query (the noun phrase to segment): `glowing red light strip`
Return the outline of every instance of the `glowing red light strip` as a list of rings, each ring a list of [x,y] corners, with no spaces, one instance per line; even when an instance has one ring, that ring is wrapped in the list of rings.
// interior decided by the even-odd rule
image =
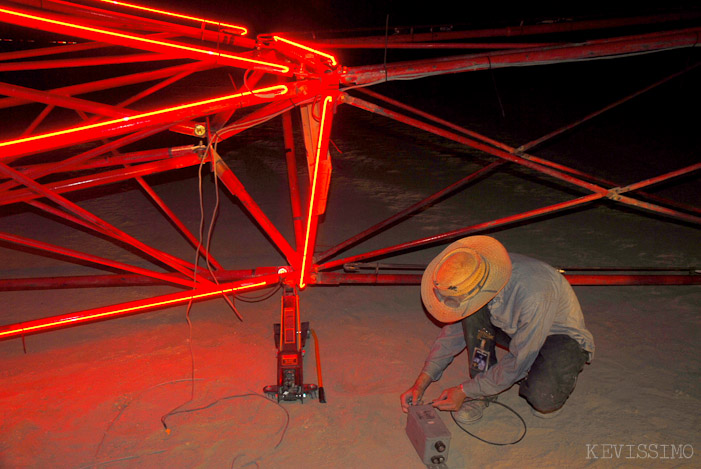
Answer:
[[[31,326],[18,327],[6,331],[0,332],[0,337],[35,332],[39,330],[71,324],[74,324],[96,319],[117,315],[130,313],[158,307],[202,299],[233,292],[267,285],[268,281],[260,281],[260,282],[248,284],[230,288],[170,299],[147,304],[134,306],[83,316],[78,315]]]
[[[193,17],[168,11],[155,9],[119,1],[111,0],[98,0],[105,3],[109,3],[117,5],[141,10],[165,15],[204,23],[236,29],[241,31],[240,35],[246,35],[248,31],[245,27],[205,19],[201,18]]]
[[[278,36],[273,36],[273,40],[286,43],[293,46],[297,47],[322,56],[328,58],[332,66],[338,65],[334,56],[295,42],[283,38]]]
[[[96,28],[66,22],[37,16],[10,10],[0,8],[0,12],[10,15],[29,19],[45,23],[49,23],[64,27],[76,29],[109,36],[127,39],[139,42],[192,52],[206,56],[207,58],[214,56],[261,66],[269,67],[280,73],[284,74],[289,72],[289,67],[279,64],[261,61],[223,53],[216,51],[192,47],[184,45],[160,41]]]
[[[170,112],[182,110],[202,105],[210,104],[218,102],[250,95],[260,95],[269,93],[273,93],[277,95],[284,95],[289,91],[287,85],[277,85],[268,87],[205,100],[187,104],[134,115],[102,122],[48,133],[4,142],[0,142],[0,148],[12,145],[29,142],[51,137],[73,133],[86,130],[99,128],[121,123],[153,116]]]
[[[312,184],[306,230],[299,285],[300,289],[305,288],[306,284],[305,282],[306,270],[311,229],[311,225],[313,216],[319,165],[321,154],[325,123],[327,115],[327,110],[328,104],[332,102],[333,96],[326,96],[323,103],[320,124],[320,130],[317,145],[314,168],[312,180]]]

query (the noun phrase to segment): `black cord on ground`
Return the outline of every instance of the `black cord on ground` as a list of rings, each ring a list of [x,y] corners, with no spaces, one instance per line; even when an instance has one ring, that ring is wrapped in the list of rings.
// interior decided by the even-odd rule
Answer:
[[[285,412],[287,419],[283,428],[280,438],[277,443],[272,449],[277,449],[283,440],[290,422],[290,414],[285,407],[274,401],[260,394],[254,393],[245,393],[243,394],[232,395],[220,398],[206,405],[200,407],[189,409],[171,411],[171,412],[162,418],[162,422],[165,428],[168,429],[165,420],[169,417],[174,415],[199,411],[210,408],[222,401],[246,397],[259,397],[278,406]]]
[[[186,381],[191,383],[192,379],[190,376],[190,378],[178,379],[154,385],[143,390],[133,398],[127,401],[121,406],[119,407],[119,411],[111,421],[105,430],[95,452],[94,459],[97,459],[101,449],[108,434],[111,429],[120,418],[123,413],[132,402],[140,398],[143,394],[152,389],[163,386]],[[202,380],[202,378],[198,378],[197,380]]]
[[[466,433],[474,438],[491,445],[502,446],[513,445],[518,443],[523,440],[526,434],[527,430],[527,426],[525,421],[520,414],[510,407],[500,402],[496,401],[488,401],[492,404],[497,404],[505,408],[511,412],[518,417],[521,422],[523,426],[523,433],[516,440],[509,442],[493,442],[482,438],[472,433],[466,429],[455,420],[454,412],[451,412],[451,416],[456,425],[462,430]],[[476,399],[474,400],[487,401],[487,399]]]

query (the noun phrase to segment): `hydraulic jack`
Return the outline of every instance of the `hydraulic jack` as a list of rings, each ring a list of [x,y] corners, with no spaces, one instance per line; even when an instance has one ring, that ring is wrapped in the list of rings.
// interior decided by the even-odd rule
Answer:
[[[319,388],[316,384],[303,384],[303,366],[304,348],[310,331],[308,322],[300,322],[299,305],[299,297],[294,287],[284,286],[281,310],[281,322],[274,325],[274,338],[278,350],[277,357],[277,384],[264,387],[264,393],[269,397],[277,400],[292,401],[299,400],[303,402],[306,397],[315,398]]]

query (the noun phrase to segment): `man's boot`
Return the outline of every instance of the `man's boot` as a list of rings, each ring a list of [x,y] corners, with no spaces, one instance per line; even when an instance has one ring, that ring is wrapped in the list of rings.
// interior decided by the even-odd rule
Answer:
[[[476,422],[482,418],[484,409],[488,407],[490,403],[497,400],[497,396],[492,396],[492,397],[480,399],[466,399],[458,411],[453,412],[453,417],[458,424],[462,425],[468,425]]]

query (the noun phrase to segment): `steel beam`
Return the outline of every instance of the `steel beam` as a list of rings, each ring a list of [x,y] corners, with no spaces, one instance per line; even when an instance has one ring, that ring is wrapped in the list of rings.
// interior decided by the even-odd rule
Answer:
[[[610,273],[606,274],[563,274],[572,286],[623,286],[646,285],[701,285],[701,274],[617,274]],[[422,274],[383,274],[379,273],[373,274],[324,272],[314,273],[314,282],[318,285],[350,285],[354,284],[375,285],[421,285]]]
[[[579,43],[512,51],[494,52],[424,60],[348,68],[341,77],[341,84],[346,85],[365,85],[395,80],[413,79],[445,74],[502,68],[541,65],[604,58],[622,57],[628,55],[663,51],[700,46],[698,38],[701,28],[690,28],[678,31],[647,34],[608,39],[589,41]]]

